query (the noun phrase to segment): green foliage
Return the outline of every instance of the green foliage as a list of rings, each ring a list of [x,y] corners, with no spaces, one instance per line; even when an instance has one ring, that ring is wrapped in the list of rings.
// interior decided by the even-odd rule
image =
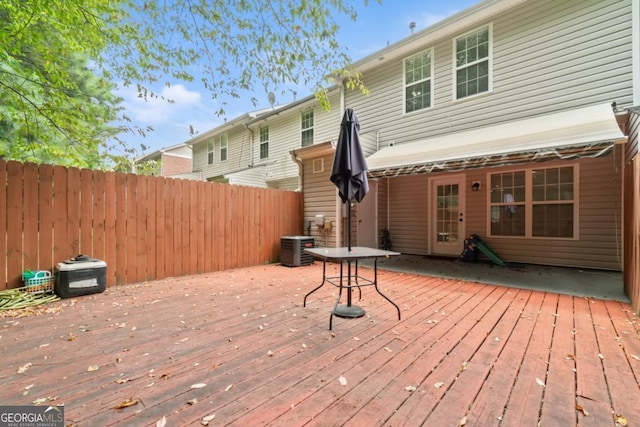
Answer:
[[[356,4],[368,5],[366,0],[237,0],[212,2],[208,0],[177,0],[170,2],[131,2],[129,14],[122,13],[117,38],[109,43],[107,58],[126,59],[109,63],[109,69],[126,84],[141,82],[155,82],[162,77],[187,82],[199,77],[203,85],[220,105],[219,114],[224,114],[227,103],[248,93],[269,92],[285,94],[283,87],[312,86],[325,107],[329,108],[323,89],[345,80],[350,88],[363,90],[364,86],[359,76],[349,71],[350,57],[336,39],[338,28],[335,17],[345,15],[354,20],[358,17]],[[143,97],[156,95],[139,86],[139,91]],[[257,106],[257,97],[252,97],[253,104]]]
[[[199,80],[220,105],[219,114],[223,114],[228,101],[259,91],[287,93],[282,87],[316,87],[316,95],[325,108],[330,108],[324,89],[337,83],[367,93],[360,76],[347,69],[351,59],[336,39],[338,27],[334,17],[344,15],[356,20],[356,4],[364,0],[238,0],[222,1],[200,0],[149,1],[143,0],[3,0],[0,4],[0,158],[28,161],[68,164],[84,167],[112,167],[127,160],[101,155],[121,130],[145,134],[149,129],[110,126],[121,113],[120,120],[128,120],[112,91],[114,84],[136,85],[141,98],[158,96],[147,89],[152,84]]]
[[[85,167],[101,167],[100,146],[117,131],[106,124],[117,118],[117,100],[112,91],[113,85],[106,80],[97,76],[89,67],[90,58],[98,54],[104,43],[98,34],[83,35],[74,30],[87,22],[88,16],[83,4],[77,1],[53,2],[38,0],[23,1],[5,0],[0,5],[0,157],[14,160],[52,163]],[[50,6],[56,7],[56,13],[51,15]]]

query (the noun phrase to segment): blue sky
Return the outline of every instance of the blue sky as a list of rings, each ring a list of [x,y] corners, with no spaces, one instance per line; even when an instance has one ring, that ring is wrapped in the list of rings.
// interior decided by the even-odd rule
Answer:
[[[176,145],[191,139],[190,126],[198,133],[202,133],[223,123],[225,118],[229,120],[256,109],[270,106],[264,94],[254,94],[261,101],[257,108],[247,100],[230,101],[225,108],[227,114],[223,117],[216,116],[215,112],[218,108],[207,91],[196,82],[192,83],[172,82],[170,87],[161,86],[152,88],[164,97],[176,101],[171,104],[161,99],[143,100],[137,97],[136,87],[132,87],[120,89],[117,94],[124,99],[123,105],[126,114],[132,121],[131,125],[143,127],[151,126],[154,130],[143,137],[129,133],[120,134],[120,137],[141,154],[141,143],[148,147],[144,153],[149,153],[159,149]],[[478,2],[480,0],[383,0],[382,4],[378,4],[376,0],[370,0],[367,7],[361,6],[358,12],[358,19],[355,23],[346,18],[338,38],[344,43],[348,43],[352,60],[356,61],[410,35],[409,23],[416,22],[415,31],[419,31]],[[298,99],[312,94],[310,89],[300,88],[297,94]],[[289,103],[292,99],[277,99],[277,104]]]

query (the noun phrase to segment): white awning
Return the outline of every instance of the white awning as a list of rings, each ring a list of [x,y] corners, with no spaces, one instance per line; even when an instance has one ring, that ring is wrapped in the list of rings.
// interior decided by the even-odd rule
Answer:
[[[494,166],[560,158],[592,157],[602,155],[611,151],[614,143],[626,139],[619,127],[614,113],[610,104],[603,104],[486,127],[383,148],[366,159],[370,177],[393,176],[441,171]]]

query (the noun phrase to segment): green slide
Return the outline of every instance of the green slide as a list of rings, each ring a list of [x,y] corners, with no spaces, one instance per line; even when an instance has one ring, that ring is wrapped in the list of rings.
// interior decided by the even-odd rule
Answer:
[[[479,239],[477,242],[477,248],[484,254],[494,263],[500,266],[507,267],[507,263],[503,260],[490,248],[483,242]]]

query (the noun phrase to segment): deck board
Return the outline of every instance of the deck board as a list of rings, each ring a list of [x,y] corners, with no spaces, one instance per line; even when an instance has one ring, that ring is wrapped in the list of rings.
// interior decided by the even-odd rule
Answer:
[[[311,295],[303,308],[303,295],[318,285],[323,268],[318,264],[296,268],[268,265],[109,288],[106,293],[59,301],[39,316],[0,318],[0,401],[4,404],[26,405],[45,397],[50,404],[65,404],[66,423],[76,426],[151,426],[164,417],[170,426],[199,425],[204,416],[216,414],[210,425],[361,426],[459,425],[462,419],[470,426],[548,425],[615,426],[613,413],[625,416],[631,426],[639,423],[640,325],[629,304],[380,270],[380,289],[402,309],[400,322],[395,308],[370,288],[364,288],[361,302],[354,293],[354,302],[366,309],[366,316],[358,319],[333,318],[333,331],[329,331],[329,314],[337,296],[337,288],[327,285]],[[127,398],[139,403],[128,408],[113,409]],[[590,415],[576,411],[576,404],[581,404]],[[337,273],[336,265],[328,265],[331,274]],[[363,275],[372,271],[362,266]]]

